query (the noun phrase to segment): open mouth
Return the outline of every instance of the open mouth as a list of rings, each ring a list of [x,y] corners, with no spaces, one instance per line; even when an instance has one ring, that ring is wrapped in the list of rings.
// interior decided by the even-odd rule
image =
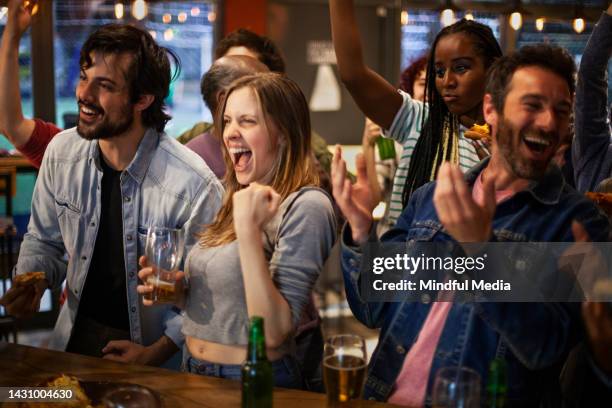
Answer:
[[[531,135],[522,136],[522,140],[525,145],[534,157],[538,158],[542,156],[552,144],[550,140],[543,138],[539,136]]]
[[[242,147],[239,148],[233,147],[228,149],[234,164],[234,167],[237,172],[246,170],[251,162],[252,157],[252,153],[250,149]]]
[[[81,119],[85,119],[85,121],[90,122],[94,120],[95,118],[101,114],[102,110],[94,107],[90,105],[87,105],[83,103],[79,103],[80,111],[79,109]]]

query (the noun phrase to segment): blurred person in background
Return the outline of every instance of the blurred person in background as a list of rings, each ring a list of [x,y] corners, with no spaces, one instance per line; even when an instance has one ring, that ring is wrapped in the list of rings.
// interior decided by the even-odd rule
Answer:
[[[376,206],[382,201],[385,205],[384,217],[378,222],[377,234],[381,235],[393,225],[388,222],[390,200],[398,163],[409,158],[403,158],[403,146],[394,140],[395,152],[395,157],[382,159],[376,142],[385,135],[381,128],[368,118],[366,119],[362,140],[362,151],[366,166],[372,197],[372,205]],[[400,89],[407,93],[416,101],[425,102],[425,93],[427,56],[424,55],[411,63],[402,73],[400,79]],[[411,139],[407,141],[406,148],[410,151],[414,150],[415,141]]]

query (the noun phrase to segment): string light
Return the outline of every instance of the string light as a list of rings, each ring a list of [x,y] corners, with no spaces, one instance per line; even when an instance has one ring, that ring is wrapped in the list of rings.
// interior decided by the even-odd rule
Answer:
[[[443,26],[445,27],[455,23],[455,14],[453,10],[449,8],[448,9],[444,9],[441,14],[440,20]]]
[[[400,19],[401,25],[407,25],[409,20],[409,18],[408,11],[404,10],[402,10],[400,15]]]
[[[455,23],[456,19],[456,12],[458,9],[454,5],[452,0],[445,0],[444,5],[439,8],[440,12],[440,20],[441,24],[445,27]]]
[[[516,11],[511,14],[509,18],[509,23],[512,28],[516,31],[520,29],[522,25],[522,16],[520,12]]]
[[[583,5],[583,1],[581,0],[576,4],[575,9],[575,13],[574,18],[572,22],[572,26],[575,32],[578,34],[582,33],[585,29],[586,25],[584,15]]]
[[[135,0],[132,5],[131,10],[132,14],[137,20],[141,20],[145,18],[147,16],[148,10],[148,9],[146,1],[142,0]]]
[[[585,28],[585,21],[583,18],[579,17],[578,17],[574,19],[572,23],[572,26],[575,32],[579,34],[583,32]]]
[[[121,3],[116,3],[114,8],[116,19],[122,19],[124,15],[124,5]]]

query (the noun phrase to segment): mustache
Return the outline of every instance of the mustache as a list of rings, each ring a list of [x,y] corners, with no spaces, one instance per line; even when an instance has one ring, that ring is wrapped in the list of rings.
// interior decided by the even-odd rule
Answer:
[[[103,113],[104,111],[101,107],[86,102],[80,99],[77,102],[79,107],[84,107],[93,111],[97,113]]]

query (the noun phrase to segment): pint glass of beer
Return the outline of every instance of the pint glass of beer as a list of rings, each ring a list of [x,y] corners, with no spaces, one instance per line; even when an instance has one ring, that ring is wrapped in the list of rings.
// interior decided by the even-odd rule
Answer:
[[[330,337],[326,341],[324,349],[323,362],[323,371],[328,403],[329,406],[334,406],[352,400],[361,398],[366,375],[367,359],[365,343],[361,336],[344,334]]]
[[[184,244],[182,231],[178,229],[152,226],[148,228],[145,251],[145,255],[149,264],[153,269],[153,274],[148,277],[146,284],[153,287],[153,292],[145,294],[145,299],[153,301],[155,303],[172,303],[176,300],[175,291],[175,275],[179,267],[182,257]]]

